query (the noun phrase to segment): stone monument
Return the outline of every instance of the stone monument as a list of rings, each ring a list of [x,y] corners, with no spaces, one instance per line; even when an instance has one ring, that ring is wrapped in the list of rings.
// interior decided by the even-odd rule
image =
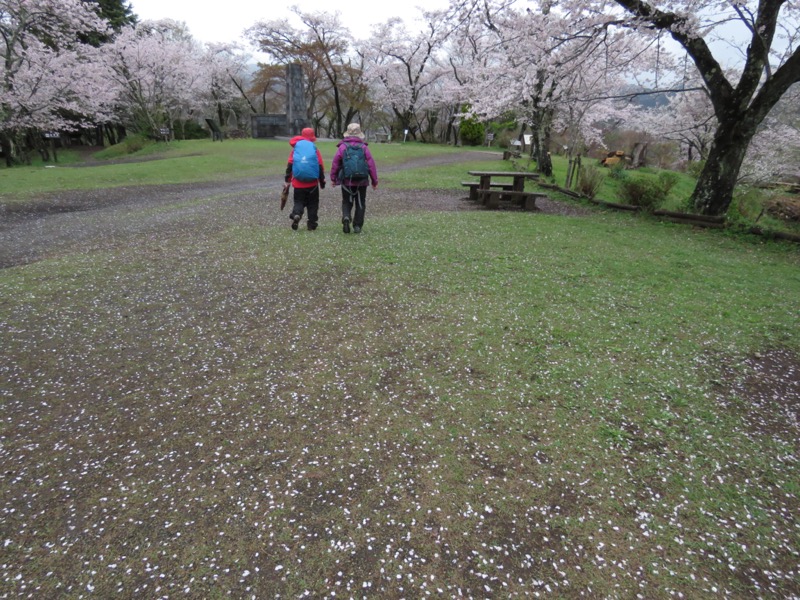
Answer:
[[[286,112],[281,114],[255,114],[251,116],[251,122],[252,138],[266,138],[282,136],[288,137],[300,134],[301,130],[309,125],[307,117],[307,109],[304,90],[304,80],[302,66],[296,62],[286,66]]]

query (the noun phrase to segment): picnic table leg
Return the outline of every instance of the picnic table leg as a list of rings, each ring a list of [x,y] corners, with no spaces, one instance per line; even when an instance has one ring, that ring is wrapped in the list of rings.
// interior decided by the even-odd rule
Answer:
[[[487,197],[486,195],[490,192],[491,175],[481,175],[479,185],[476,191],[476,195],[478,199],[480,199],[483,204],[485,204]]]
[[[486,208],[491,209],[497,209],[499,208],[502,191],[488,191],[484,192],[483,203]]]

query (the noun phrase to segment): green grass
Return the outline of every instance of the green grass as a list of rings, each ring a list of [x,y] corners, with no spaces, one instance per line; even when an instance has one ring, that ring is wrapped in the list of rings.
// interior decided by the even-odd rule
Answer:
[[[119,186],[177,184],[190,182],[231,180],[247,177],[268,177],[282,174],[288,154],[288,145],[286,141],[245,139],[214,142],[207,140],[176,141],[168,143],[150,142],[136,152],[128,153],[123,144],[99,151],[92,158],[98,162],[97,166],[78,166],[83,162],[76,150],[58,150],[58,163],[44,163],[36,159],[30,167],[0,168],[0,200],[9,203],[25,202],[39,194],[68,189],[90,189]],[[496,160],[500,150],[480,147],[455,148],[409,142],[402,144],[371,144],[371,149],[381,169],[413,161],[414,168],[401,170],[383,178],[384,184],[396,189],[455,189],[466,178],[465,170],[486,168],[489,163],[493,169],[534,170],[535,164],[526,158],[500,163]],[[759,191],[742,189],[732,204],[731,218],[746,227],[757,223],[771,230],[798,232],[797,226],[777,221],[760,211],[766,196]],[[679,174],[678,182],[661,208],[683,212],[694,187],[694,179],[686,174]],[[466,151],[475,152],[476,162],[424,167],[424,158]],[[596,197],[613,202],[620,201],[619,181],[608,175],[610,170],[602,169],[607,174]],[[564,157],[554,154],[552,183],[564,185],[568,163]],[[329,169],[336,145],[336,141],[320,141],[318,145]],[[637,176],[657,176],[658,169],[644,168],[636,171]],[[591,159],[584,159],[584,165],[595,164]],[[123,164],[114,164],[122,158]]]
[[[128,162],[117,164],[112,161],[122,158],[116,151],[103,150],[94,158],[101,163],[96,166],[81,166],[75,151],[59,151],[59,162],[44,164],[36,160],[32,166],[16,166],[12,168],[0,168],[0,201],[24,201],[42,193],[68,189],[89,189],[136,185],[154,185],[209,181],[222,181],[250,177],[282,176],[290,150],[287,141],[245,139],[216,142],[200,140],[151,143],[137,152],[125,156]],[[422,160],[426,157],[459,152],[463,149],[413,143],[401,144],[374,144],[370,146],[379,165],[383,168],[413,160]],[[336,141],[319,141],[318,146],[329,169],[336,147]],[[425,181],[411,185],[402,175],[396,178],[409,187],[417,187],[430,181],[430,175],[424,174]],[[458,169],[463,180],[463,166],[451,168],[454,174]]]
[[[0,595],[256,597],[445,597],[790,597],[798,595],[798,492],[796,399],[758,401],[743,394],[753,354],[800,353],[800,258],[794,249],[608,213],[576,218],[509,212],[453,212],[370,217],[367,234],[344,236],[332,222],[312,234],[277,227],[239,226],[201,235],[189,230],[0,271],[3,372],[0,464],[4,558],[0,567]],[[446,188],[466,170],[461,166],[391,174],[398,187],[415,180]],[[414,149],[386,147],[381,161],[406,160]],[[254,170],[267,164],[267,155],[250,159]]]

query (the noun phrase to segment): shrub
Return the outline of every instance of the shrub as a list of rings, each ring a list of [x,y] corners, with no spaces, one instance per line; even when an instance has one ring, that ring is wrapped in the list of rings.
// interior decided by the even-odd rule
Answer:
[[[186,140],[199,139],[207,139],[211,135],[208,129],[193,120],[183,122],[179,122],[176,127],[176,137],[178,136],[182,139]]]
[[[132,135],[127,135],[120,143],[116,145],[119,154],[132,154],[142,150],[144,147],[154,143],[143,134],[134,134]]]
[[[670,171],[662,171],[658,173],[658,180],[659,184],[664,192],[665,198],[679,181],[679,176],[677,173]]]
[[[594,198],[606,175],[597,168],[593,166],[587,166],[581,170],[578,185],[578,191],[589,198]]]
[[[648,212],[651,212],[660,206],[665,200],[667,195],[658,181],[651,178],[637,177],[630,177],[623,181],[620,187],[620,193],[624,201],[628,204],[639,207]]]
[[[613,179],[617,180],[622,181],[626,179],[628,174],[626,170],[626,164],[624,161],[620,161],[613,164],[609,167],[609,176]]]
[[[463,144],[475,146],[482,145],[485,137],[485,126],[474,118],[464,119],[460,124],[459,129],[460,138]]]
[[[698,177],[705,166],[705,161],[693,161],[686,164],[686,173],[695,178]]]

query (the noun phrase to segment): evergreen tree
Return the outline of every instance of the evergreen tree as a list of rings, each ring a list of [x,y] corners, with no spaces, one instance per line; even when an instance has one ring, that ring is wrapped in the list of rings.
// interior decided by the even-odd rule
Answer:
[[[123,0],[83,0],[86,4],[91,6],[96,13],[102,18],[108,21],[114,32],[119,32],[123,26],[135,24],[138,20],[137,16],[133,13],[130,3]],[[93,34],[81,40],[96,47],[111,40],[110,36],[97,34]]]

